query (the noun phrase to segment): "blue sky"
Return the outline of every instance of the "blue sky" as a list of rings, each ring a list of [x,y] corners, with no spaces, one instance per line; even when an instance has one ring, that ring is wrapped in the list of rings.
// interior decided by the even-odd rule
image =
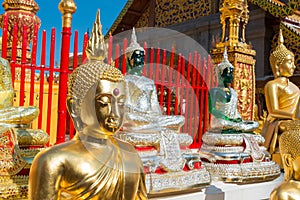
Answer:
[[[101,21],[103,26],[103,30],[104,34],[105,34],[117,17],[123,7],[127,1],[125,0],[74,0],[77,6],[77,10],[73,16],[73,20],[72,29],[75,30],[75,29],[79,31],[79,34],[83,34],[86,30],[91,28],[95,19],[96,13],[99,7],[101,14]],[[41,29],[49,30],[53,27],[61,28],[61,14],[58,9],[58,5],[61,0],[34,0],[39,4],[40,8],[37,14],[42,21],[42,25]]]
[[[77,11],[73,15],[72,26],[72,30],[78,30],[79,36],[79,48],[83,47],[82,46],[83,35],[87,30],[91,31],[93,23],[98,9],[100,9],[101,22],[103,26],[103,35],[107,32],[117,17],[124,6],[128,0],[74,0],[77,6]],[[56,28],[56,37],[58,42],[60,41],[62,21],[62,14],[58,9],[58,5],[61,0],[35,0],[41,9],[37,12],[37,16],[41,19],[41,26],[40,30],[47,30],[47,47],[49,44],[50,33],[53,26]],[[57,49],[55,55],[56,60],[58,60],[60,55]],[[3,13],[4,11],[2,6],[0,6],[0,13]],[[59,42],[55,45],[61,46]],[[72,40],[70,44],[73,44]],[[41,34],[38,36],[41,37]]]

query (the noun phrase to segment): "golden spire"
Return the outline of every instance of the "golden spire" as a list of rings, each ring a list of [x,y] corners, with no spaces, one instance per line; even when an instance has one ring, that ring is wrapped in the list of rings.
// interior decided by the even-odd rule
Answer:
[[[87,57],[90,61],[95,60],[102,61],[106,58],[107,54],[107,50],[103,34],[102,33],[102,26],[100,20],[100,10],[98,9],[95,22],[94,23],[92,30],[92,32],[89,39],[88,44],[86,51]]]

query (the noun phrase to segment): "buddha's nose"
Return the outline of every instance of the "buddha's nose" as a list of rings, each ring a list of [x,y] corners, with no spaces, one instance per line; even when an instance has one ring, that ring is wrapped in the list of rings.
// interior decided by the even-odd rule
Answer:
[[[113,118],[119,118],[120,116],[117,102],[112,102],[112,104],[110,116]]]

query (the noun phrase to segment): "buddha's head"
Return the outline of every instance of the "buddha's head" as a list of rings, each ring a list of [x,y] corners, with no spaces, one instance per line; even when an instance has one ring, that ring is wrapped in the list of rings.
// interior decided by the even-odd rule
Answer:
[[[140,75],[143,67],[144,67],[144,64],[145,50],[138,44],[137,39],[135,32],[135,31],[134,27],[132,33],[131,38],[131,42],[129,46],[126,50],[126,54],[128,62],[130,66],[130,68],[128,72],[129,74],[133,74]]]
[[[289,128],[291,130],[288,130],[281,134],[279,141],[279,147],[283,164],[285,173],[285,180],[291,180],[289,179],[300,181],[300,137],[299,130],[300,126],[299,121],[294,121],[290,123]],[[292,126],[294,126],[297,128],[292,128]]]
[[[220,84],[224,84],[225,87],[228,87],[232,82],[233,78],[234,66],[229,62],[226,48],[225,46],[223,59],[219,65],[218,63],[218,68],[220,76]]]
[[[105,63],[104,62],[106,51],[103,44],[102,35],[100,20],[100,12],[98,11],[96,19],[88,45],[87,50],[87,56],[91,61],[76,68],[69,78],[67,104],[68,110],[73,120],[76,130],[79,132],[86,128],[94,130],[96,130],[87,132],[90,134],[92,132],[107,135],[111,135],[118,131],[122,124],[123,120],[125,97],[125,82],[121,71],[118,69]]]
[[[112,66],[111,66],[100,61],[95,61],[83,65],[77,68],[70,76],[69,81],[68,96],[67,100],[68,110],[74,122],[76,130],[79,131],[86,127],[99,130],[101,133],[110,135],[118,131],[122,124],[123,120],[125,97],[125,83],[121,71]]]
[[[270,55],[270,64],[275,78],[280,77],[288,77],[292,76],[296,67],[294,63],[294,54],[285,47],[284,43],[283,34],[282,36],[282,32],[281,28],[279,33],[278,40],[278,45]]]
[[[130,61],[132,67],[134,67],[143,66],[144,64],[144,59],[145,55],[144,50],[142,51],[138,49],[139,50],[134,50],[131,56]]]

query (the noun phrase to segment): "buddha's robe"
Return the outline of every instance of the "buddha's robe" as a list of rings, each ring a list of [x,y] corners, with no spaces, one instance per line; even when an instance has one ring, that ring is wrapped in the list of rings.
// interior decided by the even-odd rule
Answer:
[[[287,85],[281,85],[281,84],[278,80],[274,79],[274,80],[268,82],[265,86],[265,95],[268,96],[270,91],[270,87],[272,87],[276,86],[276,94],[278,94],[277,99],[278,106],[278,110],[279,110],[286,113],[296,113],[294,117],[299,118],[300,112],[299,97],[300,99],[300,91],[298,87],[296,85],[289,81]],[[272,154],[275,150],[276,146],[277,146],[278,134],[280,131],[280,126],[283,130],[285,128],[283,126],[281,127],[282,122],[287,122],[285,121],[290,120],[292,119],[284,118],[280,118],[275,116],[270,113],[269,114],[263,128],[262,134],[265,138],[265,148],[269,148],[269,152]],[[265,98],[268,99],[268,97]],[[268,110],[270,110],[269,107]]]
[[[250,132],[257,128],[258,126],[258,122],[252,121],[244,121],[236,122],[216,117],[216,116],[212,115],[211,125],[211,129],[214,131],[229,130],[233,129],[232,130],[244,132]],[[234,89],[230,88],[231,97],[229,102],[225,103],[224,102],[216,101],[215,109],[219,111],[225,116],[231,119],[241,119],[241,115],[239,114],[238,107],[238,98],[237,94]]]
[[[127,109],[123,126],[125,130],[134,131],[151,131],[160,130],[163,128],[167,128],[172,129],[178,131],[183,124],[185,120],[183,116],[174,116],[162,115],[159,103],[157,99],[157,94],[155,85],[153,80],[147,78],[143,76],[131,75],[126,75],[125,78],[127,85],[127,92],[126,109]]]
[[[144,174],[143,173],[143,167],[140,158],[132,146],[115,138],[107,139],[99,139],[87,137],[83,140],[82,138],[77,136],[71,141],[58,145],[54,146],[49,149],[38,154],[35,159],[30,172],[29,194],[31,200],[52,199],[66,199],[119,200],[147,199]]]

